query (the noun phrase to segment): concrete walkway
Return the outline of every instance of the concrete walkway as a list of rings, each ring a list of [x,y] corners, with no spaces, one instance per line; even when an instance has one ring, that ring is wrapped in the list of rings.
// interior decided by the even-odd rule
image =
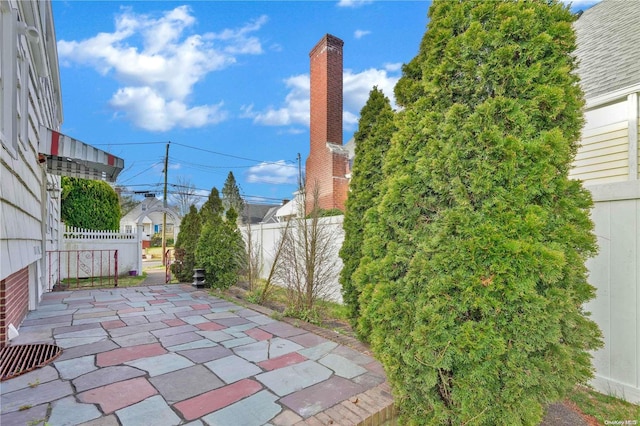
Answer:
[[[45,367],[1,383],[1,426],[46,424],[53,425],[133,426],[150,425],[224,425],[241,426],[258,425],[381,424],[392,415],[392,399],[381,365],[343,337],[335,340],[328,331],[324,334],[273,319],[264,313],[244,308],[187,285],[149,285],[141,287],[57,292],[45,294],[38,310],[29,313],[12,344],[37,343],[54,343],[64,349],[61,356]]]

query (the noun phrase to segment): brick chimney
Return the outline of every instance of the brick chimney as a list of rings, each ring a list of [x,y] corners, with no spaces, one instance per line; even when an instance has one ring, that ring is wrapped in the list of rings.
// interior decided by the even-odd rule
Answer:
[[[348,167],[348,157],[343,145],[343,40],[327,33],[310,52],[310,153],[306,163],[306,185],[307,203],[306,210],[308,214],[312,207],[314,193],[317,187],[319,198],[319,208],[324,209],[336,208],[344,210],[348,187],[346,175]]]

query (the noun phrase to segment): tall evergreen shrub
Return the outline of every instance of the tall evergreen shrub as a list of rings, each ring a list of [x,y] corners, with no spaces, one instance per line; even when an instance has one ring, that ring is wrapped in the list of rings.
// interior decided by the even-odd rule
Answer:
[[[560,399],[577,383],[583,383],[593,375],[589,351],[601,345],[599,330],[583,310],[583,304],[594,296],[594,288],[588,284],[585,260],[597,251],[588,209],[593,205],[588,192],[568,176],[582,125],[583,98],[575,72],[573,18],[567,7],[555,1],[463,1],[435,0],[430,9],[430,21],[418,54],[398,86],[406,106],[385,161],[385,182],[378,204],[367,212],[363,256],[354,278],[361,295],[360,332],[370,337],[372,348],[385,367],[405,424],[431,424],[536,425],[542,420],[544,404]],[[402,91],[407,87],[419,87],[419,98]]]
[[[350,186],[350,192],[347,200],[343,226],[345,233],[345,238],[340,251],[340,256],[343,261],[343,267],[340,274],[340,280],[344,302],[348,309],[350,320],[355,324],[359,315],[358,289],[353,283],[352,276],[360,261],[362,248],[365,212],[374,205],[383,176],[382,171],[383,160],[390,144],[391,137],[395,129],[393,122],[394,114],[388,98],[375,86],[370,93],[369,98],[360,113],[359,128],[354,135],[355,145],[355,155]]]
[[[180,229],[175,246],[175,256],[177,261],[172,266],[172,270],[180,282],[189,282],[193,276],[193,270],[196,266],[195,253],[198,239],[202,228],[201,219],[197,209],[194,205],[191,205],[189,212],[182,218]]]
[[[245,262],[245,251],[244,242],[237,225],[237,214],[232,207],[227,211],[225,221],[222,216],[223,207],[217,189],[213,188],[207,202],[203,205],[200,214],[203,221],[202,230],[197,242],[195,254],[197,266],[205,269],[205,282],[208,287],[219,288],[228,288],[237,282],[239,273]]]

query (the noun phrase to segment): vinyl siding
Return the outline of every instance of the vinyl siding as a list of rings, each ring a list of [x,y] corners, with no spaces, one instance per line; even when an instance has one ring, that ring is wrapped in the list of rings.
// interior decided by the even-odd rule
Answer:
[[[594,184],[628,181],[629,160],[628,149],[628,122],[624,121],[591,129],[584,130],[580,147],[573,164],[573,168],[570,173],[571,178],[582,180],[586,184]]]

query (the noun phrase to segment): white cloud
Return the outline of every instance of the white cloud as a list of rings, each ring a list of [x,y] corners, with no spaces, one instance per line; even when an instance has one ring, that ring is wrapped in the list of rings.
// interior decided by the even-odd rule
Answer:
[[[222,109],[222,103],[215,105],[204,105],[188,108],[184,102],[167,99],[150,87],[126,87],[118,90],[111,99],[110,105],[120,112],[140,128],[151,131],[167,131],[176,127],[187,128],[195,128],[224,121],[227,117],[227,112]]]
[[[384,69],[369,69],[356,73],[348,69],[343,72],[343,124],[346,130],[356,129],[360,111],[369,97],[370,92],[375,85],[392,101],[392,108],[396,108],[393,96],[393,89],[400,76],[398,72],[401,64],[386,64]],[[255,124],[271,126],[293,126],[300,125],[308,127],[310,118],[310,101],[309,97],[310,83],[309,74],[301,74],[286,79],[285,84],[289,90],[281,107],[269,107],[259,112],[254,111],[254,105],[243,107],[243,117],[252,119]]]
[[[244,116],[253,118],[254,123],[271,126],[280,126],[303,125],[308,126],[309,122],[309,113],[310,103],[309,98],[310,82],[308,73],[287,78],[284,82],[289,91],[285,98],[283,107],[279,108],[270,107],[262,112],[254,113],[251,107],[245,108]]]
[[[339,0],[338,4],[338,7],[347,7],[356,8],[373,2],[373,0]]]
[[[356,30],[354,33],[354,37],[357,39],[359,39],[367,35],[371,34],[371,31],[365,30]]]
[[[283,160],[279,160],[275,162],[264,162],[252,167],[247,171],[246,176],[247,182],[254,183],[283,184],[293,184],[297,183],[298,175],[298,170],[296,165],[288,164]]]
[[[240,28],[224,30],[218,33],[194,34],[190,32],[196,21],[189,6],[181,6],[165,12],[159,17],[134,13],[131,9],[124,8],[115,21],[115,30],[111,33],[100,33],[93,37],[82,41],[58,41],[58,52],[62,63],[68,65],[75,63],[93,67],[103,75],[111,75],[121,86],[110,100],[110,105],[116,110],[116,114],[124,117],[138,127],[154,131],[166,131],[176,127],[189,128],[217,124],[228,116],[222,109],[222,102],[211,105],[189,105],[188,100],[196,84],[201,81],[210,73],[234,64],[238,55],[255,55],[263,52],[260,40],[251,34],[260,29],[268,20],[266,16],[262,16]]]

